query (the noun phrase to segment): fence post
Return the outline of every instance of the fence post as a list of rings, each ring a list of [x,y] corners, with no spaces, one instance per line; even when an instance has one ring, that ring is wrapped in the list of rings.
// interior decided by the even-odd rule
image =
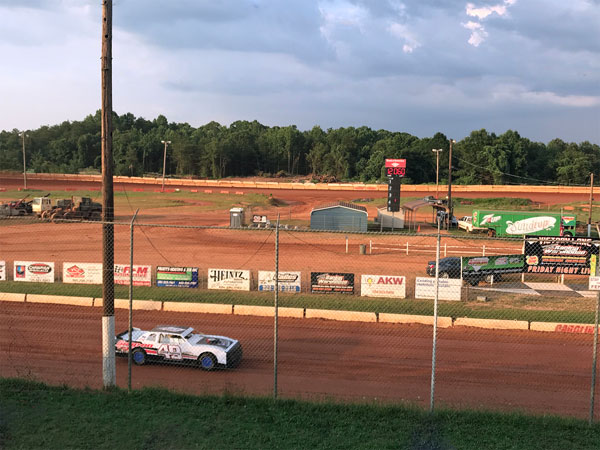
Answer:
[[[597,359],[597,350],[599,327],[600,296],[600,291],[598,291],[596,298],[595,325],[593,348],[592,374],[591,381],[591,391],[590,406],[589,423],[590,427],[593,423],[594,415],[595,389],[596,381]]]
[[[440,231],[440,220],[438,217],[437,243],[436,248],[436,258],[435,281],[434,313],[433,330],[432,360],[430,396],[430,412],[434,411],[435,390],[436,360],[437,338],[437,324],[438,310],[439,288],[439,273],[440,251],[440,242],[441,238]]]
[[[133,265],[134,243],[134,222],[139,211],[139,207],[132,218],[130,225],[130,246],[129,289],[129,313],[128,344],[128,392],[131,392],[132,388],[132,313],[133,291]]]
[[[370,250],[370,254],[372,254],[372,240],[370,240],[369,243]]]
[[[280,218],[278,213],[275,238],[275,286],[274,309],[274,378],[273,393],[274,399],[277,399],[278,391],[278,315],[279,284],[278,278],[279,274],[279,234]]]
[[[406,254],[409,255],[409,243],[407,240],[406,245]]]
[[[483,244],[482,249],[482,256],[485,256],[485,244]]]
[[[448,256],[447,255],[447,243],[444,243],[444,257]]]

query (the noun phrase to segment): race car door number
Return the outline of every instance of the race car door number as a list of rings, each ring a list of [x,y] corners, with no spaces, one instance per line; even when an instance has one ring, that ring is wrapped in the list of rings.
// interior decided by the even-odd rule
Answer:
[[[181,348],[177,345],[163,344],[158,348],[158,354],[163,356],[165,360],[166,359],[175,360],[181,360],[182,358]]]

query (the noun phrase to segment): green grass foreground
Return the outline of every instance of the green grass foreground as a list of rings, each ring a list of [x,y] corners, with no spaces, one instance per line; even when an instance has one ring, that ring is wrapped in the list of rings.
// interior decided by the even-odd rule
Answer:
[[[597,449],[600,442],[600,423],[589,426],[584,420],[485,412],[441,410],[432,414],[415,407],[356,404],[349,405],[327,402],[316,403],[225,395],[199,397],[172,393],[161,389],[142,389],[131,393],[118,389],[110,391],[79,390],[63,387],[51,387],[35,382],[11,379],[0,379],[0,448],[9,449],[235,449],[455,449],[529,449],[559,450],[570,449]]]

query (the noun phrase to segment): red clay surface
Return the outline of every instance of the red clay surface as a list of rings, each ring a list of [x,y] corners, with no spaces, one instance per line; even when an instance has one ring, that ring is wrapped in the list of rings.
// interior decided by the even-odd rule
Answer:
[[[437,355],[436,406],[465,407],[480,409],[514,410],[585,418],[589,411],[591,336],[545,333],[483,330],[457,327],[439,330]],[[432,328],[425,326],[334,322],[308,319],[280,319],[279,340],[278,394],[282,397],[343,400],[390,403],[407,402],[428,408],[430,395],[432,338]],[[101,308],[93,308],[2,302],[0,312],[0,376],[29,378],[55,384],[98,388],[102,386],[101,331]],[[238,338],[243,344],[244,360],[238,369],[206,373],[196,368],[158,365],[134,366],[132,372],[132,387],[159,386],[194,394],[221,393],[271,395],[273,391],[273,318],[198,314],[134,311],[134,324],[144,329],[159,324],[187,324],[199,330]],[[127,359],[117,358],[117,385],[127,388]],[[116,310],[116,331],[127,329],[127,310]]]
[[[436,405],[464,406],[536,412],[586,417],[589,407],[592,336],[510,331],[490,331],[455,328],[439,330]],[[285,319],[280,319],[279,387],[281,396],[344,399],[391,402],[406,401],[428,406],[431,369],[432,327]],[[0,375],[26,377],[70,385],[101,387],[101,309],[50,305],[1,303],[0,308]],[[191,369],[160,366],[134,367],[133,386],[163,386],[194,393],[224,392],[270,395],[273,388],[273,319],[252,317],[145,312],[134,313],[134,327],[152,327],[160,323],[189,325],[205,332],[228,335],[242,340],[246,356],[239,370],[209,373]],[[207,268],[233,268],[257,270],[274,270],[274,230],[247,231],[149,227],[136,227],[134,264],[194,266],[205,276]],[[313,233],[292,233],[281,230],[280,270],[301,270],[305,279],[309,271],[330,271],[408,276],[407,286],[416,275],[424,276],[426,260],[433,259],[433,237],[373,237],[380,243],[399,246],[407,242],[429,246],[429,252],[407,254],[398,250],[386,250],[359,257],[358,244],[368,244],[366,236],[349,235],[349,254],[343,234]],[[15,260],[54,261],[59,273],[63,262],[101,262],[101,227],[97,224],[15,223],[0,227],[0,259],[6,261],[9,273]],[[367,197],[385,200],[385,193],[340,191],[257,190],[283,200],[290,205],[254,213],[290,215],[292,219],[308,220],[313,205]],[[177,208],[160,208],[140,212],[140,222],[192,225],[228,225],[228,211],[199,213],[193,205]],[[115,215],[128,224],[115,227],[115,263],[129,262],[129,221],[133,211],[117,210]],[[564,203],[586,199],[583,195],[510,194],[545,203]],[[39,184],[33,180],[27,184],[30,189],[99,189],[95,183],[61,185],[47,180]],[[446,238],[444,243],[477,251],[485,241]],[[118,385],[126,388],[127,360],[117,360]],[[22,178],[1,176],[0,186],[10,190],[21,186]],[[127,327],[126,311],[116,310],[117,332]],[[494,241],[485,245],[512,249],[520,243]],[[115,190],[141,188],[154,191],[156,186],[115,185]],[[373,217],[376,202],[369,202],[369,217]]]

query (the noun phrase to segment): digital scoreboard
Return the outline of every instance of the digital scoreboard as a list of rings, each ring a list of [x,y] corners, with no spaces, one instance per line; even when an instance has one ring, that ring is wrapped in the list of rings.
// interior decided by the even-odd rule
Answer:
[[[406,170],[406,159],[385,159],[385,169],[387,177],[404,177]]]

